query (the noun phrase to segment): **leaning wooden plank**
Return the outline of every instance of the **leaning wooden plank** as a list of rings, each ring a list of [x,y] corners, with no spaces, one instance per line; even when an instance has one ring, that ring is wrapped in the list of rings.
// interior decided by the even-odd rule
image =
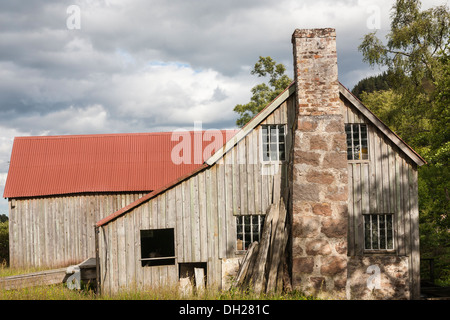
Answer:
[[[245,268],[245,264],[249,261],[249,254],[253,251],[254,243],[251,243],[243,258],[239,263],[239,266],[237,274],[235,279],[236,283],[237,283],[242,276],[244,272]]]
[[[277,274],[283,252],[284,240],[286,236],[285,233],[285,229],[286,211],[283,199],[281,198],[279,206],[277,224],[273,229],[276,229],[271,243],[271,251],[270,264],[268,270],[268,274],[267,287],[266,292],[271,291],[276,289]],[[274,222],[273,226],[275,226],[275,219],[272,221]]]
[[[253,251],[251,257],[249,255],[249,265],[247,271],[243,276],[242,281],[240,285],[243,289],[247,287],[253,283],[253,279],[252,279],[254,268],[258,255],[259,250],[260,248],[260,244],[256,243]]]
[[[236,284],[242,284],[249,267],[252,255],[257,247],[258,246],[258,242],[254,241],[256,242],[251,243],[245,255],[238,272],[236,279]]]
[[[283,282],[283,289],[286,291],[292,291],[291,281],[290,276],[289,268],[288,267],[288,263],[287,258],[288,260],[288,255],[286,254],[288,241],[289,239],[289,227],[286,225],[284,233],[285,233],[285,235],[282,249],[284,254],[283,255],[282,261],[283,267],[283,276],[282,274]]]
[[[270,289],[273,291],[278,292],[282,292],[283,288],[283,279],[284,273],[283,275],[284,265],[283,261],[284,259],[284,253],[283,253],[280,255],[282,259],[278,265],[278,267],[276,277],[275,286],[274,284],[274,289]],[[269,288],[266,292],[270,292]]]
[[[271,263],[271,259],[274,253],[273,251],[274,249],[275,235],[279,218],[279,201],[276,201],[278,202],[272,204],[270,208],[272,216],[271,215],[272,230],[270,236],[269,250],[268,253],[267,264],[270,265]]]
[[[276,235],[277,239],[275,245],[273,249],[274,254],[271,258],[271,262],[269,266],[268,265],[268,270],[266,292],[275,291],[277,286],[277,283],[279,268],[281,264],[281,259],[283,256],[282,248],[284,241],[285,235],[279,233]]]
[[[197,291],[202,290],[205,288],[204,277],[204,269],[202,268],[194,268],[195,283],[196,289]]]
[[[254,290],[256,294],[260,294],[264,290],[265,286],[265,271],[270,242],[270,238],[272,227],[272,221],[269,221],[267,224],[265,223],[264,231],[261,240],[259,252],[256,261],[256,267],[254,271],[253,279],[254,283]],[[272,213],[275,210],[271,210]]]
[[[276,172],[277,173],[273,176],[273,180],[272,189],[273,187],[272,194],[272,203],[274,204],[278,204],[279,201],[281,196],[281,170],[278,165],[279,164],[275,164]]]

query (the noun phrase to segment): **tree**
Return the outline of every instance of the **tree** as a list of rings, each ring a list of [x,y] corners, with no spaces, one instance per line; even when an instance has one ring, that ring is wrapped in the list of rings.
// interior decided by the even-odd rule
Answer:
[[[4,214],[0,214],[0,223],[8,221],[8,216]]]
[[[399,107],[400,103],[400,96],[392,90],[377,90],[379,91],[368,92],[364,91],[360,94],[360,98],[367,107],[374,113],[391,129],[395,132],[398,132],[398,128],[405,119],[402,120],[401,114],[400,112],[401,108]]]
[[[390,85],[401,98],[401,113],[409,118],[410,122],[399,128],[399,133],[407,138],[408,142],[422,148],[431,142],[427,138],[431,122],[437,120],[440,116],[433,107],[438,83],[442,80],[442,72],[445,67],[441,58],[449,53],[448,43],[450,34],[450,15],[447,6],[438,6],[425,11],[420,11],[420,0],[396,0],[391,17],[391,30],[387,37],[387,44],[383,44],[381,40],[376,37],[376,32],[367,34],[358,49],[363,53],[363,60],[373,66],[378,65],[388,67],[388,80]]]
[[[7,218],[5,221],[0,221],[0,266],[1,266],[6,263],[8,266],[9,262],[9,226]],[[1,217],[6,215],[4,215],[0,216]]]
[[[277,97],[283,90],[287,88],[292,81],[285,73],[286,68],[283,64],[279,64],[270,57],[264,57],[260,56],[258,61],[251,72],[252,75],[256,75],[259,77],[269,77],[268,84],[262,83],[255,86],[251,89],[252,94],[251,101],[245,105],[239,104],[235,106],[234,111],[238,113],[239,117],[236,122],[238,126],[242,127],[255,115],[259,112],[269,103]]]
[[[376,91],[385,90],[389,90],[390,88],[388,77],[388,72],[383,72],[382,74],[365,78],[361,80],[356,84],[352,90],[352,92],[357,98],[361,99],[362,92],[369,93]]]
[[[367,34],[359,47],[365,61],[372,65],[387,67],[390,90],[362,94],[361,99],[384,121],[388,124],[427,160],[428,164],[419,168],[419,200],[421,249],[422,255],[437,258],[437,265],[441,277],[450,279],[450,207],[450,174],[448,166],[450,157],[450,127],[449,123],[450,113],[450,61],[449,57],[450,13],[447,6],[438,6],[424,11],[420,10],[420,0],[397,0],[393,8],[391,19],[391,30],[387,37],[386,45],[376,37],[376,32]]]

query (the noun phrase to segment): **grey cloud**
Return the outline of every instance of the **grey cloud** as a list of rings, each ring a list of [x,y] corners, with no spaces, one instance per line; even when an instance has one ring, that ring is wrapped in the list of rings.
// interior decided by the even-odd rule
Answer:
[[[355,0],[279,0],[228,0],[189,1],[183,0],[136,0],[132,1],[108,0],[36,0],[18,1],[0,0],[0,130],[4,145],[0,151],[0,160],[9,158],[13,135],[108,133],[121,132],[166,131],[181,127],[192,127],[193,120],[201,120],[205,129],[234,127],[236,115],[232,110],[235,104],[247,102],[250,97],[250,88],[260,80],[250,75],[249,71],[260,55],[269,56],[286,65],[292,78],[292,60],[291,35],[295,28],[324,27],[336,27],[338,34],[338,51],[340,79],[347,85],[357,81],[356,75],[364,74],[366,68],[356,50],[360,37],[366,32],[363,2]],[[69,30],[66,25],[67,7],[73,4],[80,7],[81,29]],[[0,179],[6,175],[6,166],[0,163]],[[161,62],[163,71],[148,67]],[[170,68],[172,62],[186,68]],[[391,5],[392,1],[384,0],[381,3]]]
[[[116,118],[130,122],[138,115],[137,123],[145,123],[156,126],[168,119],[167,111],[179,112],[166,106],[177,105],[181,110],[192,107],[199,102],[189,98],[190,92],[181,88],[176,92],[150,90],[154,96],[142,94],[130,95],[127,84],[140,77],[146,64],[156,61],[184,63],[200,73],[210,69],[232,79],[247,73],[247,84],[252,78],[248,71],[260,55],[269,55],[287,66],[289,74],[292,78],[292,52],[290,38],[294,28],[315,26],[325,21],[338,29],[338,48],[340,79],[347,87],[356,83],[352,70],[368,68],[361,62],[361,56],[356,50],[357,42],[365,32],[363,14],[341,20],[338,16],[339,9],[357,7],[360,13],[366,9],[355,0],[328,1],[322,0],[296,2],[292,1],[187,1],[183,0],[163,1],[138,0],[129,2],[98,0],[70,0],[64,1],[3,1],[0,5],[0,90],[1,100],[0,104],[1,124],[12,124],[17,117],[45,116],[71,107],[84,108],[94,105],[102,105],[107,111],[112,122]],[[81,13],[81,30],[70,30],[66,29],[67,7],[72,4],[80,5]],[[228,101],[235,93],[219,88],[211,90],[205,98],[215,102]],[[123,110],[128,106],[136,106],[134,111]],[[147,107],[146,112],[136,112]],[[230,99],[230,110],[234,107]]]

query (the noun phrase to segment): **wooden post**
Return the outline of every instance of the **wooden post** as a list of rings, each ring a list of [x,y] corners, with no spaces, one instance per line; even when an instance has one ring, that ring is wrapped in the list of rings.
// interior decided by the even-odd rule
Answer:
[[[99,246],[98,236],[99,232],[99,227],[95,225],[94,227],[95,243],[96,263],[96,293],[99,295],[101,295],[101,284],[100,265]]]

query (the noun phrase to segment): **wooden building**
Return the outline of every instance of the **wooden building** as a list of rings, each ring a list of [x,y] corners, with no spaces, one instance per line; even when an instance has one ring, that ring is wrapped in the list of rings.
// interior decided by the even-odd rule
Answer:
[[[201,164],[175,177],[144,195],[130,195],[119,210],[105,204],[106,198],[95,198],[103,216],[96,222],[100,282],[103,293],[113,293],[123,290],[177,283],[181,277],[192,274],[194,268],[203,268],[208,286],[224,288],[228,273],[237,266],[251,243],[259,240],[267,209],[282,197],[288,212],[290,231],[288,251],[290,259],[290,273],[293,286],[311,294],[323,294],[350,299],[414,299],[419,297],[419,253],[417,187],[417,167],[426,163],[423,159],[353,96],[337,79],[337,61],[334,29],[295,30],[293,35],[295,80],[290,86]],[[14,211],[13,229],[22,230],[19,236],[13,233],[11,241],[19,241],[20,235],[30,234],[35,224],[31,223],[30,199],[18,210]],[[60,220],[67,202],[59,198],[58,210],[42,221]],[[56,205],[42,204],[46,209]]]
[[[202,160],[194,158],[194,150],[214,149],[214,143],[210,142],[212,136],[220,134],[223,141],[233,135],[234,130],[215,132],[190,132],[186,131],[158,133],[61,136],[15,137],[4,195],[9,201],[10,266],[15,267],[57,267],[80,263],[86,259],[95,256],[95,246],[94,227],[96,222],[176,178],[202,165]],[[179,164],[173,163],[171,151],[184,140],[196,141],[195,145],[187,144],[190,152],[185,152],[190,158],[180,159]],[[205,141],[197,140],[196,135],[205,136]]]

